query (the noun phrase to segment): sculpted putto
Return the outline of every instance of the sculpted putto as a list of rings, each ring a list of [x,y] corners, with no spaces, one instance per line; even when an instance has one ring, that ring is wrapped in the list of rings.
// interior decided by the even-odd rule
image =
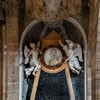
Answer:
[[[25,59],[24,60],[24,64],[25,64],[29,63],[30,67],[29,68],[25,68],[25,72],[27,77],[31,74],[34,74],[32,75],[36,76],[36,73],[41,67],[39,63],[39,61],[38,56],[40,51],[39,50],[34,43],[30,43],[30,45],[32,49],[33,50],[30,50],[26,47],[28,46],[25,46],[24,51]],[[28,51],[30,52],[27,52]]]
[[[32,0],[33,6],[33,16],[37,18],[38,19],[48,21],[63,19],[67,17],[74,16],[78,14],[80,12],[81,8],[81,0]]]
[[[73,41],[69,40],[65,40],[65,42],[68,44],[64,45],[62,44],[60,40],[59,42],[61,46],[62,46],[64,51],[65,51],[66,56],[68,57],[65,61],[65,63],[68,61],[69,66],[73,73],[81,74],[80,73],[82,70],[83,72],[81,65],[80,67],[79,61],[82,62],[83,62],[82,54],[82,50],[80,45],[79,44],[75,44]],[[77,59],[77,57],[78,57],[78,58]]]

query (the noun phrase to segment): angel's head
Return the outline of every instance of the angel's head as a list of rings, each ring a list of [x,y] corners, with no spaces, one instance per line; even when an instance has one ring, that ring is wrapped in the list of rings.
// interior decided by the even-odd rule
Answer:
[[[68,44],[72,42],[71,40],[67,39],[64,41]]]
[[[67,44],[69,49],[73,49],[74,45],[74,42],[70,40],[65,40],[65,41]]]
[[[37,48],[36,47],[35,43],[30,43],[30,47],[33,49]]]

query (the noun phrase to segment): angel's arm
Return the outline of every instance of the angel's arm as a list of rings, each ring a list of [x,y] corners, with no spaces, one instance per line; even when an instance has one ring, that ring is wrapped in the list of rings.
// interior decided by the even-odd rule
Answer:
[[[64,46],[61,41],[60,39],[59,41],[60,45],[63,47]]]
[[[36,48],[39,53],[42,54],[42,52],[38,47]]]
[[[32,56],[33,50],[30,50],[30,51],[27,56],[28,58],[31,54]]]

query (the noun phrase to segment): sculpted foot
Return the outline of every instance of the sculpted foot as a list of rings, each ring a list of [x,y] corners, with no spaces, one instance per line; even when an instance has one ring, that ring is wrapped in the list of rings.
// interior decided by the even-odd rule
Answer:
[[[35,76],[36,76],[35,72],[31,73]]]

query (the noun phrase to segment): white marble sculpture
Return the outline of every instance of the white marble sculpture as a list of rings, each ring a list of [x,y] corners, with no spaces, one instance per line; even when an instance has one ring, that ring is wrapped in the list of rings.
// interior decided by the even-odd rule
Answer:
[[[42,67],[40,66],[38,56],[40,51],[39,50],[34,43],[30,43],[30,48],[31,46],[32,50],[28,49],[27,46],[25,46],[24,51],[25,59],[24,60],[24,64],[25,64],[29,63],[30,65],[30,67],[29,68],[25,68],[26,76],[28,77],[31,73],[35,76],[36,76],[36,72]]]
[[[60,50],[57,48],[53,47],[48,49],[47,49],[44,54],[44,60],[46,64],[50,66],[54,66],[60,63],[61,63],[62,59],[62,54]]]
[[[61,46],[62,46],[64,51],[65,51],[66,56],[68,57],[65,61],[65,63],[68,61],[69,66],[73,73],[81,74],[79,73],[82,71],[82,67],[80,66],[79,61],[83,62],[82,55],[82,51],[81,46],[77,43],[76,45],[73,41],[69,40],[65,40],[65,42],[68,44],[64,45],[62,44],[60,40],[59,42]],[[77,57],[78,57],[78,58],[77,59]]]

